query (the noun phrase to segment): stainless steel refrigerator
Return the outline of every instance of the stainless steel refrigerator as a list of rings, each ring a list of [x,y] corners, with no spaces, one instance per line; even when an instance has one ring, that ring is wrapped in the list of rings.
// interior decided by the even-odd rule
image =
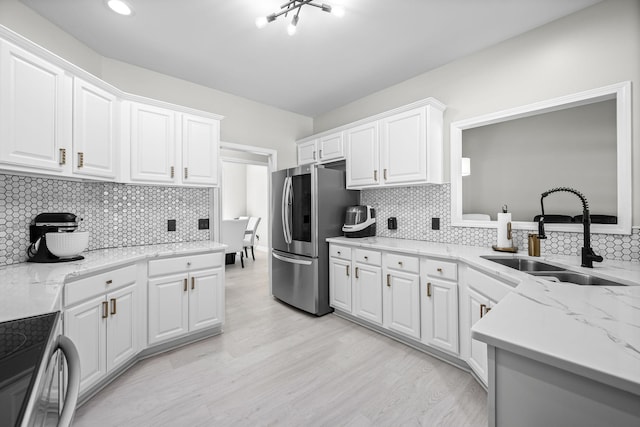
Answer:
[[[313,314],[320,316],[330,312],[329,301],[328,245],[325,240],[328,237],[340,236],[346,207],[358,204],[359,191],[345,190],[345,174],[343,170],[330,169],[315,165],[307,165],[299,167],[272,172],[272,266],[271,275],[273,295],[281,301]]]

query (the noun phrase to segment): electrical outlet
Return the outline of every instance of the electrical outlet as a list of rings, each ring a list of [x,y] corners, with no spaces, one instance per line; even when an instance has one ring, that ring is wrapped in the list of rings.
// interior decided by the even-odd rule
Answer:
[[[171,219],[167,221],[167,231],[176,231],[176,221],[175,219]]]
[[[431,226],[432,230],[440,230],[440,218],[432,218],[432,222]]]
[[[198,230],[204,230],[209,229],[209,219],[207,218],[205,219],[198,219]]]

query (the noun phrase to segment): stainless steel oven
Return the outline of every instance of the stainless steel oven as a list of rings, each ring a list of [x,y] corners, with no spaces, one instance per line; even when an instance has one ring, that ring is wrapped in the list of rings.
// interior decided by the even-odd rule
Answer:
[[[4,322],[0,323],[0,426],[70,426],[74,414],[78,398],[80,375],[79,357],[75,347],[70,339],[60,334],[60,312]]]

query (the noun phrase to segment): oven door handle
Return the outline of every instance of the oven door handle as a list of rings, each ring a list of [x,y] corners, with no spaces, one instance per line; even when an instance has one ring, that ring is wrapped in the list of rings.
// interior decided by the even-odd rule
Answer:
[[[80,369],[80,358],[77,349],[72,340],[62,334],[58,339],[57,348],[61,350],[67,362],[68,374],[68,384],[63,407],[58,422],[58,427],[70,427],[75,413],[79,394],[81,374]]]

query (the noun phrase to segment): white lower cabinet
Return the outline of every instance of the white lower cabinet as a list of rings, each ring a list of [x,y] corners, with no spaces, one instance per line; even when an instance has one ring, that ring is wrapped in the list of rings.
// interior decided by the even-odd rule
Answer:
[[[385,294],[385,326],[390,329],[416,339],[420,339],[420,282],[418,264],[418,258],[394,254],[384,254]]]
[[[471,268],[467,268],[464,275],[465,289],[462,305],[465,314],[461,316],[461,334],[465,347],[463,356],[468,364],[475,373],[486,385],[488,380],[487,361],[487,348],[486,344],[471,338],[471,327],[484,316],[505,296],[512,290],[511,286],[488,275]]]
[[[137,328],[138,324],[136,317],[138,302],[138,291],[136,281],[135,266],[131,266],[83,279],[65,285],[64,333],[75,343],[80,357],[81,369],[81,392],[85,391],[136,354],[138,350]],[[94,296],[77,304],[77,299],[95,290]]]
[[[422,339],[423,343],[446,351],[457,355],[459,350],[458,341],[458,290],[457,283],[430,279],[428,277],[427,282],[423,287],[421,301]]]
[[[353,314],[359,317],[379,325],[383,325],[383,305],[382,278],[382,270],[380,266],[372,265],[356,262],[355,264],[353,281],[354,307]]]
[[[352,312],[352,291],[350,269],[351,271],[351,261],[332,257],[329,262],[330,288],[330,306],[349,312]]]
[[[222,266],[222,254],[217,253],[182,257],[160,260],[149,261],[149,276],[154,277],[148,280],[148,344],[154,344],[185,335],[206,328],[222,324],[224,316],[224,270]]]

